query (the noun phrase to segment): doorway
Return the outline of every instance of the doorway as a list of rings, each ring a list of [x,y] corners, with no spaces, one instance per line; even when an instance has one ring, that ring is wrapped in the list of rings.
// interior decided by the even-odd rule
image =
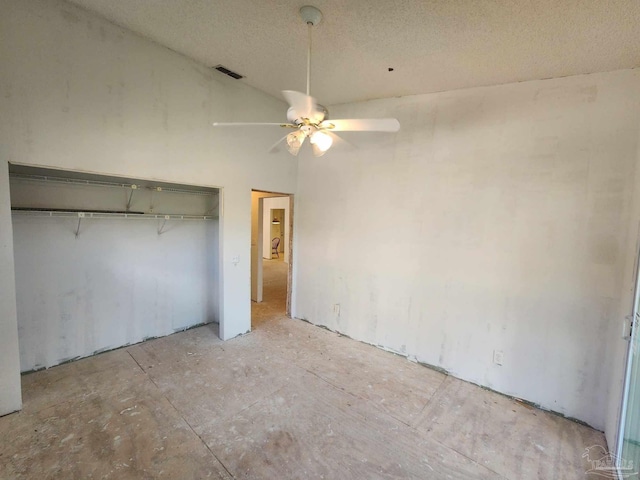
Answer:
[[[251,268],[252,329],[259,328],[270,319],[278,317],[289,317],[291,313],[291,287],[292,265],[293,199],[293,195],[256,190],[252,191]]]

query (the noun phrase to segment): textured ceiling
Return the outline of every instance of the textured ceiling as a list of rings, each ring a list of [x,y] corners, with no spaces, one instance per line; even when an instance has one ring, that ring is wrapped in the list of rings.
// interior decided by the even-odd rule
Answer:
[[[326,105],[376,98],[408,95],[628,68],[640,66],[640,0],[312,0],[323,13],[323,21],[313,29],[313,50],[311,94]],[[298,16],[299,7],[310,2],[302,0],[71,0],[76,4],[96,12],[112,21],[209,66],[221,64],[246,76],[242,81],[279,98],[281,89],[304,91],[306,84],[307,27]]]

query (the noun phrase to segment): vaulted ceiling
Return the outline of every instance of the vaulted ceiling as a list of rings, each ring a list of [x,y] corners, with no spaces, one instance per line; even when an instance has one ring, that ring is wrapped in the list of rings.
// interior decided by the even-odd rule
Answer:
[[[311,94],[326,105],[377,98],[399,96],[638,67],[640,63],[640,1],[633,0],[314,0],[311,4],[322,10],[323,20],[313,31],[313,50]],[[241,81],[279,98],[280,91],[286,89],[305,91],[306,84],[307,27],[299,17],[299,8],[309,2],[299,0],[71,0],[76,4],[96,12],[116,23],[209,66],[221,64],[245,76]]]

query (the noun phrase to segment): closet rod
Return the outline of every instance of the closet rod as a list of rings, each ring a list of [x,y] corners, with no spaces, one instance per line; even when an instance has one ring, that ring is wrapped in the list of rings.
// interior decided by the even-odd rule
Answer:
[[[16,209],[12,209],[12,215],[17,215],[39,217],[71,217],[76,218],[80,217],[87,218],[126,218],[149,219],[180,220],[208,220],[218,218],[217,216],[203,215],[162,214],[147,214],[125,213],[86,212],[72,211],[31,210]]]

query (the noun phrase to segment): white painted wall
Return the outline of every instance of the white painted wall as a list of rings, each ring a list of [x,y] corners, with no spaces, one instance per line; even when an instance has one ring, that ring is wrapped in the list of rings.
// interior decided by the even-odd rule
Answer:
[[[297,161],[286,153],[270,155],[265,151],[280,135],[279,131],[251,130],[249,143],[244,129],[214,129],[210,124],[215,121],[273,121],[284,117],[287,108],[284,103],[112,24],[90,13],[59,0],[0,0],[0,63],[3,67],[0,85],[0,144],[5,146],[5,159],[16,163],[223,188],[223,199],[220,294],[222,303],[221,336],[226,339],[248,331],[250,327],[250,192],[252,188],[291,192],[295,190]],[[231,260],[239,257],[238,265]]]
[[[19,363],[18,331],[17,326],[16,299],[12,230],[10,205],[9,201],[10,195],[8,169],[3,148],[0,146],[0,388],[0,416],[19,410],[22,404]]]
[[[285,212],[285,218],[284,225],[280,225],[284,230],[284,237],[283,241],[284,245],[284,262],[289,263],[290,214],[289,209],[290,200],[288,196],[286,197],[279,197],[265,198],[263,201],[263,207],[264,211],[263,216],[263,258],[270,259],[271,257],[270,253],[272,252],[271,245],[272,236],[271,235],[271,220],[272,222],[271,210],[276,209],[283,209]]]
[[[351,151],[335,148],[318,160],[305,151],[301,154],[296,212],[296,269],[297,299],[293,315],[448,370],[453,375],[533,402],[603,429],[605,422],[610,374],[605,361],[611,330],[619,330],[624,313],[620,309],[629,225],[640,120],[640,72],[635,70],[531,82],[337,106],[329,109],[333,118],[398,117],[403,129],[397,134],[343,134],[360,148]],[[504,351],[504,366],[492,364],[493,350]],[[334,315],[333,304],[340,304],[340,315]]]

